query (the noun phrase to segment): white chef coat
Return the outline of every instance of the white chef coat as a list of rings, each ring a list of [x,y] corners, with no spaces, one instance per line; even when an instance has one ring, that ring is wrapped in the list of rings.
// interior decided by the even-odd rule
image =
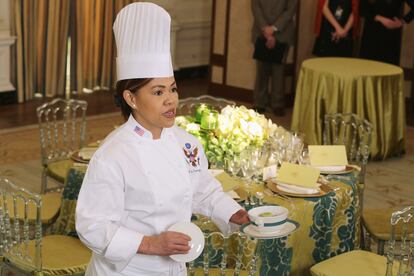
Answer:
[[[131,115],[127,122],[111,133],[95,153],[89,165],[78,197],[76,213],[76,228],[81,241],[94,252],[86,274],[100,276],[111,275],[186,275],[184,264],[180,264],[165,256],[136,254],[144,235],[158,235],[177,222],[189,222],[193,213],[199,213],[213,218],[217,221],[228,223],[230,216],[242,208],[238,204],[222,191],[220,183],[209,173],[207,160],[201,145],[197,139],[178,127],[164,128],[159,139],[154,141],[151,133],[142,127]]]

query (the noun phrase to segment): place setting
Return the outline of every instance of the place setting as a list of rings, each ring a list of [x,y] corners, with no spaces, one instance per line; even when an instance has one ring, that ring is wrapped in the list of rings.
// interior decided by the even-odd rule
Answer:
[[[253,208],[248,211],[248,215],[251,222],[243,225],[240,228],[240,232],[244,233],[249,236],[259,239],[272,239],[284,237],[289,235],[295,231],[299,227],[299,223],[295,221],[288,219],[289,212],[287,208],[281,206],[273,205],[266,205]]]
[[[319,169],[321,174],[327,175],[332,174],[338,174],[338,175],[350,173],[356,168],[348,164],[346,149],[344,145],[310,145],[308,146],[310,165]]]
[[[272,178],[267,181],[267,187],[274,193],[285,196],[294,197],[322,197],[334,190],[324,182],[320,181],[320,173],[319,169],[308,166],[283,162],[275,178]]]

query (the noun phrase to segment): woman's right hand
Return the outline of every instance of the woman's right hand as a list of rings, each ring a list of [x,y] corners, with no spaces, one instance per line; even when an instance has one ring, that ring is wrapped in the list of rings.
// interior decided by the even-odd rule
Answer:
[[[139,247],[138,252],[139,253],[150,255],[154,255],[167,256],[175,254],[186,254],[190,249],[189,242],[191,239],[189,236],[182,233],[171,231],[166,231],[159,235],[153,236],[144,236]]]

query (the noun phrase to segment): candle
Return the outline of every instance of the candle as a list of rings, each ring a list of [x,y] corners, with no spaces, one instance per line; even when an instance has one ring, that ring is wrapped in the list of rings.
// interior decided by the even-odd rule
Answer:
[[[205,111],[202,113],[201,122],[201,128],[208,130],[213,130],[217,128],[218,126],[218,112],[214,110],[212,111]]]

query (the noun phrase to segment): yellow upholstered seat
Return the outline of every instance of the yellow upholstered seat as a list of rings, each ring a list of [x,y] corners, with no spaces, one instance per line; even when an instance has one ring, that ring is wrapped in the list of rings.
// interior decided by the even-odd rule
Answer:
[[[367,209],[363,211],[362,216],[362,220],[364,228],[366,233],[364,238],[367,251],[371,249],[371,239],[377,242],[377,253],[383,256],[385,243],[390,240],[391,236],[391,232],[390,219],[393,212],[397,210],[396,208],[391,208],[387,209]],[[400,242],[403,231],[401,225],[395,225],[395,240]],[[411,220],[408,224],[408,229],[414,229],[414,220]],[[414,234],[408,235],[409,240],[414,238]]]
[[[49,193],[42,196],[15,185],[8,179],[0,178],[0,257],[3,261],[0,265],[1,270],[0,273],[2,276],[5,268],[11,269],[17,275],[27,274],[32,275],[74,275],[83,274],[90,259],[91,255],[91,251],[81,243],[79,239],[67,236],[55,235],[43,236],[43,226],[42,221],[46,222],[50,222],[55,215],[49,210],[43,210],[46,204],[56,207],[60,205],[60,195],[57,193]]]
[[[368,209],[364,210],[362,218],[364,225],[369,233],[373,239],[378,240],[388,241],[391,236],[391,229],[390,222],[391,214],[397,209]],[[395,230],[396,239],[397,241],[401,240],[401,236],[403,231],[401,225],[396,225]],[[411,220],[408,225],[408,229],[414,229],[414,220]]]
[[[393,212],[389,218],[387,225],[391,225],[391,234],[386,257],[367,251],[356,250],[339,255],[312,266],[310,271],[313,276],[386,276],[396,275],[401,276],[406,276],[411,275],[412,269],[411,265],[414,261],[414,253],[412,250],[412,244],[407,239],[414,231],[414,227],[411,226],[414,216],[414,206],[409,206],[399,211]],[[401,241],[398,245],[396,242],[396,233],[400,229],[405,229],[401,233]]]
[[[57,217],[61,206],[61,193],[56,192],[52,192],[47,194],[41,195],[43,205],[41,211],[40,217],[42,225],[49,225],[53,223]],[[28,218],[30,222],[34,222],[36,218],[37,212],[36,208],[32,205],[28,205]],[[23,214],[24,208],[24,201],[17,201],[17,209],[18,214]],[[8,196],[7,198],[9,206],[12,206],[12,197]],[[14,219],[14,211],[9,214],[10,219]]]
[[[378,255],[374,253],[367,251],[358,250],[354,250],[337,256],[322,262],[315,265],[311,268],[311,274],[314,276],[386,276],[386,264],[387,260],[386,257]]]
[[[57,180],[62,183],[64,183],[69,169],[73,167],[74,163],[71,159],[64,159],[66,160],[61,160],[49,163],[47,167],[47,172],[49,176]]]
[[[79,239],[73,237],[57,235],[43,237],[41,250],[42,258],[42,275],[72,275],[81,273],[85,271],[91,257],[91,251],[81,243]],[[36,267],[29,263],[15,256],[10,256],[6,261],[23,271],[35,271]],[[36,250],[35,241],[33,240],[29,242],[28,251],[28,256],[33,259],[35,258]]]

